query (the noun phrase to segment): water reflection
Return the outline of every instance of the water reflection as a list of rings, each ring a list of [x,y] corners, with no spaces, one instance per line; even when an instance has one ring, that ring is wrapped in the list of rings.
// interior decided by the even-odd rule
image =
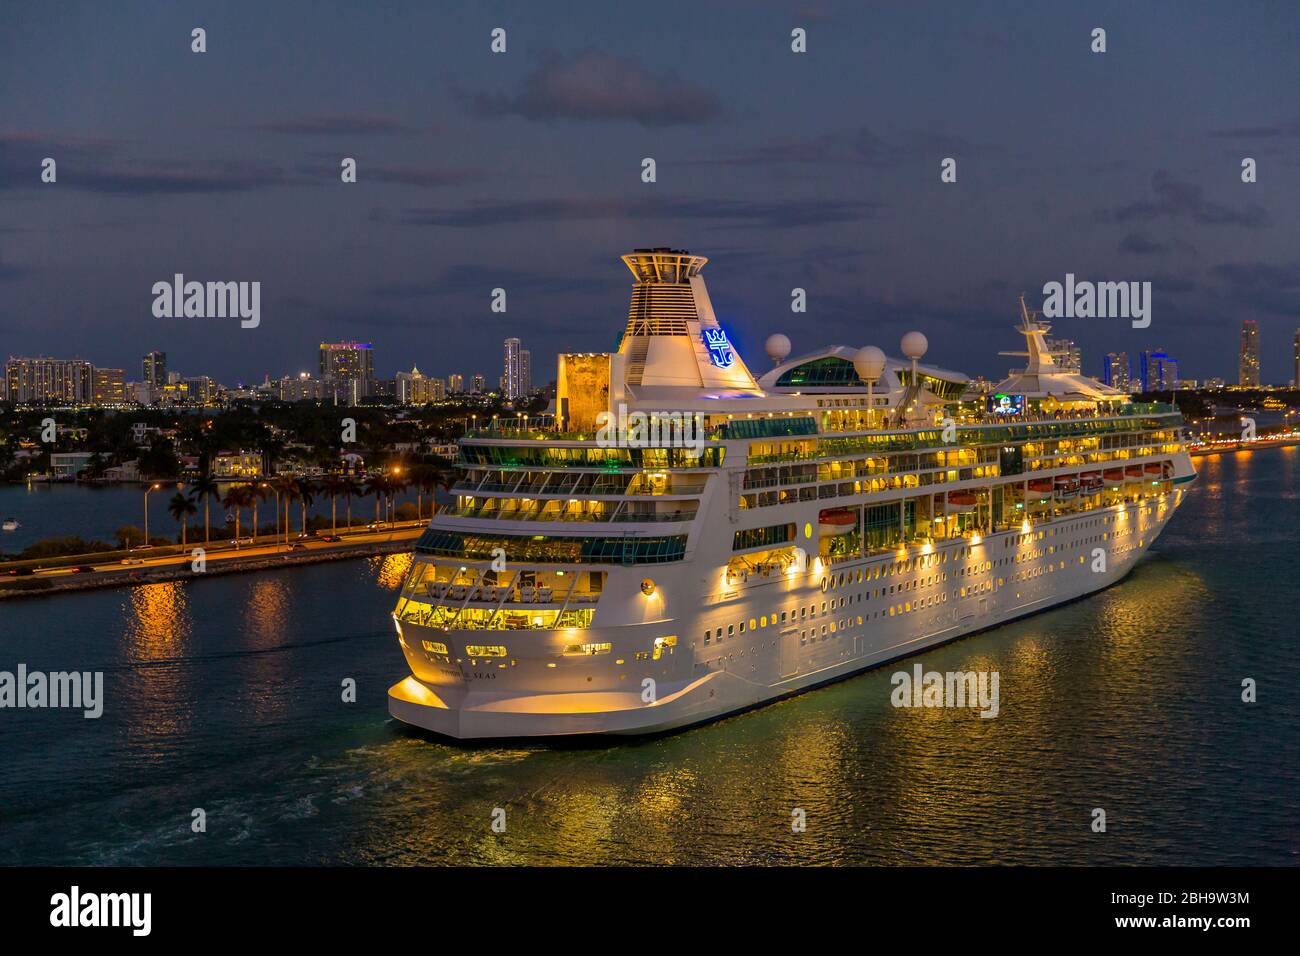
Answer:
[[[377,584],[386,590],[394,591],[399,589],[412,564],[413,554],[409,552],[367,558],[367,565]]]
[[[297,632],[293,624],[294,612],[291,587],[285,575],[255,579],[248,591],[245,608],[242,644],[254,652],[238,660],[238,670],[241,677],[240,694],[254,718],[260,721],[273,721],[281,718],[288,708],[287,692],[294,674],[295,654],[278,650],[292,641]]]
[[[134,587],[128,593],[127,607],[126,644],[131,658],[137,660],[150,660],[175,657],[184,647],[192,629],[185,586],[180,582],[167,582]]]
[[[32,722],[26,736],[5,738],[13,785],[0,778],[0,802],[17,809],[0,847],[29,863],[65,863],[94,858],[153,864],[363,863],[436,864],[1054,863],[1285,864],[1293,854],[1294,793],[1299,789],[1295,708],[1284,702],[1249,709],[1238,702],[1240,675],[1300,672],[1288,565],[1300,537],[1294,505],[1297,451],[1257,452],[1244,475],[1239,455],[1198,460],[1202,475],[1153,551],[1120,584],[1083,600],[923,653],[923,669],[998,671],[1000,717],[982,720],[973,709],[901,709],[890,705],[892,672],[912,668],[912,659],[774,705],[664,738],[580,746],[460,747],[401,729],[387,718],[383,692],[404,666],[386,621],[409,554],[70,597],[57,608],[80,628],[49,628],[50,603],[5,606],[15,660],[93,648],[109,657],[108,705],[103,721]],[[242,839],[179,841],[189,793],[198,791]],[[1091,807],[1106,806],[1115,824],[1103,840],[1088,829]],[[358,679],[358,704],[340,704],[338,680]],[[491,833],[491,812],[498,805],[507,812],[507,833]],[[807,832],[791,831],[794,809],[807,813]]]
[[[127,661],[135,665],[107,674],[106,707],[120,708],[127,716],[125,732],[135,758],[149,762],[166,761],[177,739],[188,734],[192,728],[194,687],[192,673],[182,660],[193,636],[193,624],[186,587],[179,581],[136,586],[128,592],[126,606],[127,618],[123,647]]]

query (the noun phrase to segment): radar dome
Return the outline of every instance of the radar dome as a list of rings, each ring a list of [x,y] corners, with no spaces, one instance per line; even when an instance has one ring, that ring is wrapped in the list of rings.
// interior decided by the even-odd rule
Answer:
[[[928,341],[925,335],[918,331],[912,331],[905,334],[900,343],[901,351],[907,358],[915,360],[920,359],[926,352],[928,348]]]
[[[853,359],[855,369],[860,377],[865,381],[877,381],[885,368],[886,356],[882,350],[874,346],[865,346],[856,352]]]
[[[777,365],[784,360],[791,352],[791,341],[786,335],[778,333],[768,337],[765,344],[766,355]]]

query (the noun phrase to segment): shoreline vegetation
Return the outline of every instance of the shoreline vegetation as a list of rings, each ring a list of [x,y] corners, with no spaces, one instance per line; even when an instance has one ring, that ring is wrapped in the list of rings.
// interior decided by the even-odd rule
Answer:
[[[233,474],[217,476],[221,481],[257,478],[268,481],[280,474],[317,477],[336,472],[375,474],[422,465],[444,467],[451,463],[436,451],[451,448],[464,434],[467,422],[531,414],[547,404],[541,397],[512,409],[494,395],[466,396],[420,406],[327,406],[309,402],[241,401],[222,407],[158,408],[36,408],[0,402],[0,481],[26,482],[36,476],[67,480],[74,474],[87,484],[184,481],[206,472],[220,472],[214,462],[222,456],[238,460]],[[74,468],[53,466],[51,454],[85,456]]]

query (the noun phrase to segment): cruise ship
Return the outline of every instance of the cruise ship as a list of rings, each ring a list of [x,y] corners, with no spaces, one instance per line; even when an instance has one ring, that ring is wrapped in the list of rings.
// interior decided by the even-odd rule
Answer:
[[[765,345],[772,368],[755,378],[715,315],[702,274],[706,257],[657,247],[621,257],[634,277],[628,318],[615,352],[559,355],[556,400],[546,416],[468,422],[452,494],[420,538],[392,618],[410,674],[389,689],[389,713],[403,722],[458,739],[650,734],[682,728],[762,705],[1097,591],[1123,578],[1160,534],[1196,477],[1176,407],[1144,402],[1060,366],[1045,337],[1050,327],[1021,300],[1020,324],[1025,365],[992,388],[921,361],[929,344],[919,331],[903,336],[898,359],[873,346],[830,345],[794,358],[788,337],[773,334]]]

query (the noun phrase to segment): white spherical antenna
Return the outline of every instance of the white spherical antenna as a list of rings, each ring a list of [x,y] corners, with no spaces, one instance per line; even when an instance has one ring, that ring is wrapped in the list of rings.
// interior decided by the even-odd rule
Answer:
[[[903,336],[900,345],[903,354],[914,361],[923,357],[928,348],[928,341],[925,335],[918,331],[910,331]]]
[[[792,348],[790,339],[784,334],[777,333],[768,337],[765,343],[766,355],[776,364],[780,364],[790,353]]]
[[[874,346],[865,346],[856,352],[853,359],[854,367],[858,374],[864,381],[871,382],[877,381],[885,368],[886,356],[882,350]]]

